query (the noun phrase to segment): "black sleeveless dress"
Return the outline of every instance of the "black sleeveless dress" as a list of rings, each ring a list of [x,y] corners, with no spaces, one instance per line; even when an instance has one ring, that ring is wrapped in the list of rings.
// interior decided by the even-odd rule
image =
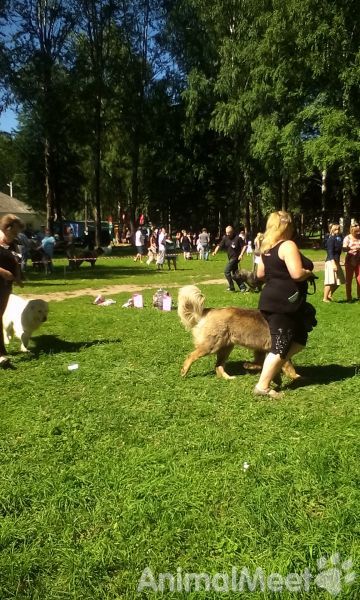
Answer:
[[[293,341],[305,347],[307,340],[307,332],[305,324],[304,310],[308,285],[306,281],[302,282],[297,282],[292,279],[286,266],[285,261],[279,258],[278,253],[280,247],[283,242],[281,242],[262,255],[265,271],[265,285],[261,293],[259,304],[259,308],[269,325],[272,342],[271,353],[280,354],[281,358],[285,358]],[[314,265],[310,260],[301,254],[302,264],[305,269],[313,270]]]
[[[296,312],[305,303],[308,285],[306,281],[302,282],[297,282],[292,279],[286,266],[285,261],[279,258],[278,253],[279,249],[283,242],[281,242],[261,256],[265,267],[265,285],[261,294],[259,306],[260,310],[277,313],[292,314]],[[301,254],[302,264],[303,268],[312,271],[314,267],[313,262]]]

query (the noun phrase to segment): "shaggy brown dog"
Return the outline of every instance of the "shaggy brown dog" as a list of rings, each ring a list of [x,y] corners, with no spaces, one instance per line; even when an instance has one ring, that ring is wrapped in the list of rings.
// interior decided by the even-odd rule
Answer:
[[[227,379],[234,379],[225,372],[224,365],[234,346],[237,345],[254,350],[254,363],[244,363],[244,368],[260,370],[266,354],[271,349],[271,339],[268,325],[259,310],[230,307],[215,309],[204,309],[205,298],[197,286],[189,285],[180,289],[178,299],[178,314],[182,323],[187,330],[192,330],[195,348],[186,358],[181,371],[182,376],[186,375],[194,361],[209,354],[217,354],[216,369],[217,376]],[[284,365],[282,370],[289,378],[294,379],[298,378],[291,361],[287,361]]]

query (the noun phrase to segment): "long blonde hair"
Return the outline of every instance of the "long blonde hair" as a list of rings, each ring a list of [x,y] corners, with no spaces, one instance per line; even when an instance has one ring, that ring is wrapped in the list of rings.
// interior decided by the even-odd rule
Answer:
[[[281,240],[288,240],[292,238],[294,231],[294,226],[291,214],[285,211],[277,211],[270,214],[267,221],[266,228],[260,250],[262,254],[274,246],[278,242]]]
[[[329,235],[333,236],[336,230],[340,230],[340,226],[339,223],[332,223],[331,227],[329,229]]]

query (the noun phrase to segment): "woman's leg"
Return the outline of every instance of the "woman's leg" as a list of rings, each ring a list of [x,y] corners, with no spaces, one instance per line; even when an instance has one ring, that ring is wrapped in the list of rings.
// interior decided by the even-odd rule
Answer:
[[[271,349],[264,361],[258,384],[255,386],[254,395],[267,395],[274,398],[278,398],[282,395],[276,392],[270,388],[270,384],[280,372],[286,362],[294,355],[302,350],[306,342],[306,336],[303,335],[300,321],[298,315],[273,314],[263,313],[263,315],[267,321],[269,326],[271,337]],[[298,339],[299,334],[302,344],[295,342],[292,338]],[[302,342],[302,337],[304,337],[304,342]]]
[[[10,295],[7,291],[1,290],[0,295],[0,359],[6,356],[7,352],[5,347],[3,329],[3,323],[2,319],[8,302],[9,296]]]
[[[340,285],[334,284],[330,286],[331,289],[330,296],[332,299],[333,295],[338,288],[339,286]]]
[[[255,387],[255,392],[260,393],[259,392],[274,398],[280,398],[282,394],[270,389],[270,384],[280,372],[284,364],[293,356],[304,349],[304,346],[296,342],[292,342],[285,359],[282,359],[280,355],[271,353],[271,352],[266,356],[258,383]]]
[[[360,262],[355,268],[355,273],[357,289],[357,297],[359,301],[360,299]]]
[[[286,359],[282,359],[279,354],[273,354],[271,351],[266,357],[263,366],[258,383],[257,382],[256,388],[261,391],[265,391],[269,389],[271,382],[274,378],[281,370],[281,369],[284,364]]]
[[[324,285],[324,290],[323,301],[326,302],[330,302],[331,296],[331,286],[329,285]]]
[[[346,291],[346,299],[349,301],[353,300],[352,299],[352,281],[354,274],[355,269],[354,268],[351,264],[350,260],[348,260],[348,256],[345,260],[345,269]]]

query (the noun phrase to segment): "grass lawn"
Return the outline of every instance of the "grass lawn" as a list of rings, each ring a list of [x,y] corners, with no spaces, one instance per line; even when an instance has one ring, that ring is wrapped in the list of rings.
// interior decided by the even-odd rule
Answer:
[[[130,293],[110,294],[117,303],[108,307],[94,306],[89,295],[50,304],[49,320],[34,335],[29,356],[20,354],[17,340],[10,347],[16,371],[1,371],[2,397],[0,413],[1,475],[0,498],[0,599],[75,600],[116,600],[156,596],[150,588],[136,592],[143,571],[148,566],[158,586],[160,573],[172,573],[180,591],[169,591],[168,578],[163,595],[167,598],[334,598],[360,598],[359,581],[345,584],[346,571],[360,572],[359,526],[359,435],[360,333],[359,304],[344,304],[344,289],[338,290],[336,303],[322,304],[322,272],[317,293],[310,299],[318,310],[318,326],[310,335],[307,349],[295,359],[298,371],[308,379],[302,387],[292,387],[284,380],[285,398],[280,401],[254,398],[251,393],[259,375],[245,373],[241,363],[252,356],[245,349],[234,349],[227,370],[238,377],[230,382],[214,377],[214,357],[205,357],[194,364],[186,380],[179,373],[184,357],[192,348],[191,335],[181,327],[176,312],[162,313],[151,306],[153,289],[144,289],[145,308],[141,310],[121,308]],[[128,258],[100,259],[94,270],[86,265],[64,277],[63,263],[58,260],[54,275],[31,274],[23,292],[36,294],[93,287],[95,291],[107,285],[123,284],[163,286],[199,282],[210,306],[257,306],[257,294],[226,294],[225,285],[206,285],[207,280],[221,278],[226,256],[222,252],[208,262],[179,260],[179,270],[159,273]],[[229,574],[229,592],[224,576],[213,579],[209,590],[186,587],[186,573]],[[248,570],[249,579],[242,591],[231,591],[231,568]],[[264,574],[266,589],[251,589],[256,568]],[[340,564],[326,566],[317,560],[340,553]],[[305,253],[315,260],[324,260],[324,251]],[[313,577],[307,583],[299,577],[307,568]],[[280,573],[283,579],[267,579],[272,573]],[[78,370],[68,371],[70,363],[79,363]]]

